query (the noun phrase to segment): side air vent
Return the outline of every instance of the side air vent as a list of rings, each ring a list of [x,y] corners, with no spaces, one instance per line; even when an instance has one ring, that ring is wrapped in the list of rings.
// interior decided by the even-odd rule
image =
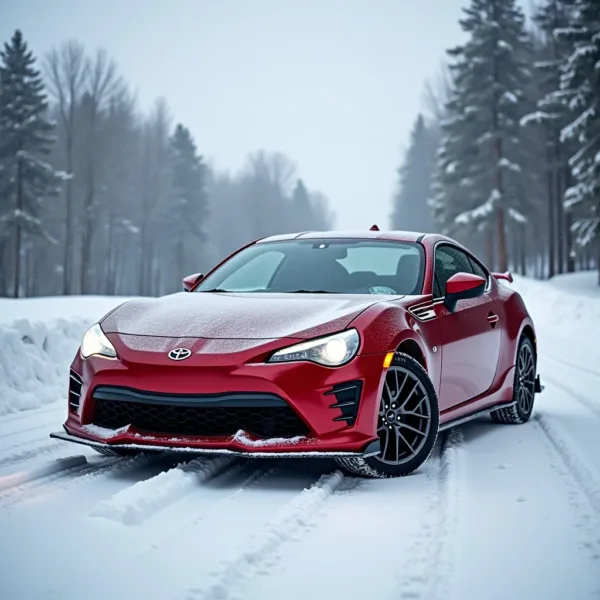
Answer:
[[[422,322],[429,321],[435,319],[437,315],[434,304],[432,302],[429,302],[409,307],[408,310],[415,318]]]
[[[344,421],[349,425],[354,425],[358,411],[363,383],[359,380],[336,384],[331,390],[325,393],[326,396],[334,396],[337,401],[328,407],[334,409],[338,409],[343,413],[332,420],[337,421]]]
[[[73,412],[77,412],[79,408],[80,404],[82,385],[82,380],[80,376],[76,373],[70,369],[69,382],[69,389],[68,393],[69,401],[69,409]]]

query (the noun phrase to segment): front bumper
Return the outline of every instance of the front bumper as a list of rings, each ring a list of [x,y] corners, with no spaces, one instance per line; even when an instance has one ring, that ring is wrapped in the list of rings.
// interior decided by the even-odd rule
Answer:
[[[232,357],[225,354],[196,356],[181,364],[159,359],[150,351],[127,355],[126,348],[117,348],[122,360],[110,360],[94,357],[84,359],[78,354],[71,366],[68,416],[61,431],[50,434],[54,438],[95,447],[119,450],[168,451],[201,454],[224,454],[259,457],[324,457],[361,456],[379,454],[379,445],[376,429],[379,401],[384,374],[383,355],[359,355],[346,366],[336,369],[325,368],[311,363],[261,364],[251,355]],[[178,430],[177,420],[169,416],[168,427],[161,429],[136,420],[105,423],[98,416],[106,402],[120,405],[129,402],[151,405],[208,406],[239,410],[283,406],[291,409],[301,423],[303,431],[282,431],[272,425],[261,433],[235,421],[219,422],[220,432],[202,424],[199,429],[187,423],[185,430]],[[355,398],[347,395],[350,388],[360,390]],[[180,344],[180,340],[168,340],[169,347]],[[158,424],[165,425],[161,415]]]
[[[322,449],[322,444],[309,440],[292,444],[286,443],[274,444],[267,447],[263,446],[254,446],[250,448],[244,445],[246,442],[232,440],[227,447],[202,447],[198,440],[186,443],[185,437],[177,439],[177,443],[151,442],[148,438],[140,437],[138,442],[107,442],[70,434],[66,428],[64,432],[54,432],[49,435],[52,438],[84,445],[95,448],[145,452],[171,452],[198,455],[225,455],[252,458],[317,458],[368,457],[380,454],[380,443],[378,439],[368,444],[364,451],[326,450]],[[290,450],[291,445],[294,449]]]

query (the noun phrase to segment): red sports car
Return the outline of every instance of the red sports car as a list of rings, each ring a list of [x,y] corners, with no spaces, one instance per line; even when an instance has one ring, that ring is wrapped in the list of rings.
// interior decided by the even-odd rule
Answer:
[[[118,306],[87,331],[71,367],[65,432],[51,433],[51,437],[88,445],[108,454],[169,450],[199,454],[229,454],[250,457],[332,457],[353,474],[370,477],[398,477],[415,471],[428,458],[439,432],[488,412],[497,423],[524,423],[531,417],[535,394],[543,389],[536,373],[536,336],[534,326],[520,295],[497,280],[512,280],[510,274],[491,273],[469,250],[443,235],[378,230],[376,226],[367,232],[314,232],[274,236],[256,241],[237,251],[204,276],[199,274],[184,278],[184,292],[161,297],[128,301]]]

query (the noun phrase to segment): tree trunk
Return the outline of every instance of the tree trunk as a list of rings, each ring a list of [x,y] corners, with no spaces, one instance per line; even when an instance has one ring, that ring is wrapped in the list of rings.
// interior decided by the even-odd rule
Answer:
[[[497,224],[498,246],[498,267],[500,272],[508,271],[508,254],[506,246],[506,239],[504,225],[504,212],[502,208],[497,209]]]
[[[81,293],[86,294],[91,292],[92,250],[93,246],[92,241],[94,230],[94,226],[97,230],[100,224],[94,221],[94,217],[96,197],[96,183],[95,179],[96,175],[96,139],[97,107],[95,104],[91,107],[90,122],[90,132],[88,145],[86,187],[84,211],[84,235],[81,262]]]
[[[573,244],[573,232],[572,234],[573,217],[571,209],[570,210],[565,211],[565,239],[566,261],[567,259],[566,269],[567,273],[571,273],[575,272],[575,254]],[[568,189],[571,185],[571,172],[568,164],[563,166],[563,174],[564,190]]]
[[[494,247],[494,243],[493,230],[489,227],[485,232],[486,253],[487,265],[489,270],[494,271],[495,264]]]
[[[548,270],[547,274],[548,280],[556,275],[555,257],[555,225],[554,206],[555,206],[553,194],[553,180],[551,168],[548,168],[547,175],[548,208]]]
[[[67,295],[72,292],[71,281],[71,261],[72,253],[73,233],[72,204],[73,206],[72,191],[72,181],[70,177],[66,182],[66,207],[64,251],[63,260],[63,295]],[[67,131],[67,172],[71,177],[73,166],[73,136],[71,131]],[[68,127],[71,128],[71,123]]]
[[[596,263],[598,274],[598,284],[600,287],[600,242],[598,242],[597,245],[597,256]]]
[[[20,294],[21,265],[22,228],[18,220],[17,221],[15,240],[15,259],[14,286],[13,294],[14,298],[18,298]],[[18,213],[17,220],[20,219],[23,208],[23,197],[22,164],[20,159],[18,159],[17,164],[17,209]]]
[[[524,226],[520,226],[519,229],[520,251],[521,275],[526,276],[527,274],[527,263],[526,240],[527,242],[526,234]]]
[[[552,169],[554,176],[554,199],[556,203],[556,251],[557,255],[556,264],[556,269],[559,274],[564,273],[565,261],[565,254],[564,250],[565,244],[565,211],[563,201],[564,191],[562,177],[562,168],[560,152],[560,144],[557,133],[557,138],[555,142],[554,162]]]

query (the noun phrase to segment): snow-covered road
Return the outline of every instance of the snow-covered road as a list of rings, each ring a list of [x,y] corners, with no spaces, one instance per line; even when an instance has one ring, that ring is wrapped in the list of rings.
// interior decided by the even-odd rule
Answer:
[[[11,406],[31,406],[17,395],[34,393],[11,381],[5,355],[0,362],[0,511],[0,600],[80,599],[243,600],[357,599],[568,600],[600,598],[600,293],[593,288],[593,273],[563,278],[559,284],[517,281],[538,327],[540,353],[539,370],[546,389],[536,400],[535,417],[524,426],[496,426],[487,417],[443,434],[430,460],[416,475],[396,480],[374,481],[347,477],[325,462],[201,458],[178,464],[179,457],[104,458],[90,450],[49,439],[48,431],[59,429],[65,414],[65,401],[51,402],[36,409],[8,413]],[[31,347],[25,360],[42,360]],[[0,340],[11,339],[7,324]]]

